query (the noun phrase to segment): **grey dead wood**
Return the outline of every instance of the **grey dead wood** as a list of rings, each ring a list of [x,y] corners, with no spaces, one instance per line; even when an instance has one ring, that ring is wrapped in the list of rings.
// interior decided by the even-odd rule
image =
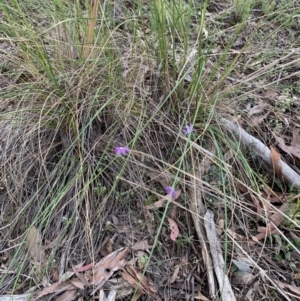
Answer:
[[[204,217],[205,211],[205,207],[202,201],[201,185],[199,184],[199,180],[192,186],[196,188],[190,190],[190,196],[191,200],[190,207],[190,211],[194,213],[192,216],[197,235],[201,245],[203,260],[206,268],[208,284],[209,288],[209,293],[210,297],[214,299],[216,295],[216,287],[211,259],[204,227],[202,222]],[[198,168],[197,170],[196,168],[195,173],[196,178],[201,179],[201,174]]]
[[[217,235],[216,227],[214,221],[214,215],[211,210],[207,210],[206,214],[204,216],[204,225],[210,248],[211,255],[212,257],[214,270],[216,277],[218,281],[219,287],[221,294],[221,300],[226,301],[236,301],[236,298],[234,294],[230,283],[228,277],[224,272],[225,268],[224,258],[222,252],[220,242]]]
[[[239,126],[228,120],[224,118],[220,118],[220,123],[235,135],[239,139],[241,143],[253,152],[258,156],[266,163],[272,168],[272,164],[271,153],[270,149],[257,139],[249,134]],[[282,169],[282,173],[283,177],[287,184],[296,188],[300,188],[300,176],[291,168],[284,162],[281,159],[278,163]],[[260,271],[274,286],[278,292],[282,295],[285,300],[291,300],[284,291],[280,289],[268,275],[256,264],[255,265]],[[207,234],[210,239],[210,235]]]
[[[213,261],[215,273],[219,284],[222,295],[222,301],[232,301],[236,300],[231,287],[228,277],[224,273],[225,268],[224,257],[222,253],[220,242],[218,238],[214,221],[214,215],[212,211],[208,210],[204,217],[204,224],[209,243]],[[253,264],[260,272],[262,276],[273,284],[276,289],[282,296],[286,301],[291,301],[287,294],[279,287],[255,261],[251,259]],[[239,246],[241,250],[243,249]]]
[[[271,152],[269,148],[256,138],[249,134],[239,126],[228,120],[224,118],[220,119],[221,124],[229,130],[239,139],[241,143],[253,152],[258,156],[272,168]],[[282,174],[285,181],[289,186],[292,186],[298,189],[300,188],[300,176],[290,167],[286,163],[280,159],[278,163],[282,170]]]
[[[62,254],[59,267],[59,281],[61,281],[64,274],[66,261],[66,252],[65,250]]]
[[[29,300],[29,299],[31,295],[29,294],[23,294],[21,295],[8,295],[0,296],[0,301],[24,301]]]

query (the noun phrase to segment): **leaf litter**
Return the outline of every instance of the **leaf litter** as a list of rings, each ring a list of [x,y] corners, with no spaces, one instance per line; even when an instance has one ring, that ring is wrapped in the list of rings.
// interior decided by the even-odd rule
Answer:
[[[160,292],[156,287],[160,283],[175,284],[179,287],[178,280],[182,280],[183,271],[176,264],[171,268],[166,265],[172,278],[168,277],[163,280],[163,273],[159,273],[159,267],[157,267],[155,272],[160,275],[159,280],[153,284],[143,273],[133,266],[127,265],[122,252],[126,249],[119,249],[114,252],[113,244],[111,241],[104,245],[101,255],[105,257],[96,264],[90,263],[77,268],[73,267],[71,271],[65,271],[61,283],[55,282],[46,289],[42,291],[46,294],[61,294],[60,300],[71,300],[76,298],[75,293],[79,290],[85,289],[89,286],[97,286],[101,287],[107,285],[109,280],[117,279],[121,286],[125,287],[125,283],[122,278],[117,276],[113,278],[114,274],[123,271],[123,274],[133,288],[138,290],[138,294],[133,295],[136,299],[143,294],[151,295],[155,300],[159,300],[157,296]],[[236,243],[245,242],[248,237],[256,237],[257,242],[265,241],[262,243],[268,245],[277,228],[286,233],[293,233],[293,229],[286,230],[285,219],[284,215],[287,215],[287,199],[292,199],[291,194],[280,190],[272,181],[268,181],[272,189],[264,185],[260,195],[254,193],[246,183],[244,189],[239,189],[247,201],[246,203],[240,202],[247,209],[240,215],[236,206],[234,212],[240,221],[245,221],[245,227],[230,224],[233,228],[221,227],[218,231],[219,238],[223,236],[226,231],[236,240]],[[272,111],[274,108],[273,102],[281,98],[278,97],[281,92],[278,78],[276,76],[276,89],[269,86],[255,95],[260,102],[253,101],[253,107],[249,106],[247,118],[251,120],[254,127],[261,127],[262,131],[257,132],[259,136],[262,132],[264,127],[270,127],[276,134],[273,141],[282,152],[280,153],[271,146],[271,158],[275,171],[276,177],[272,174],[273,178],[277,178],[282,179],[282,167],[279,163],[281,159],[289,160],[283,153],[287,154],[294,159],[296,163],[299,158],[298,150],[299,144],[296,127],[293,131],[292,136],[292,141],[286,142],[287,138],[284,134],[280,135],[281,129],[273,124],[269,123],[271,118],[275,115]],[[122,221],[126,219],[119,216],[117,210],[114,214],[116,219],[111,219],[117,232],[118,246],[129,246],[133,252],[140,250],[145,250],[152,249],[152,245],[149,241],[148,235],[154,236],[157,230],[153,223],[157,217],[155,211],[165,207],[167,199],[163,198],[158,201],[151,200],[150,205],[140,206],[141,210],[146,217],[143,225],[131,215],[127,224]],[[239,288],[247,286],[252,282],[251,286],[247,293],[241,296],[240,300],[258,300],[258,298],[268,298],[260,291],[260,284],[263,280],[253,282],[257,277],[261,277],[251,265],[247,262],[246,258],[232,259],[229,254],[227,260],[229,262],[236,260],[237,265],[244,273],[245,277],[236,284]],[[32,233],[29,232],[27,240],[27,247],[29,251],[32,262],[40,265],[47,264],[48,256],[45,252],[48,243],[42,239],[39,231],[33,227]],[[175,244],[171,246],[166,245],[161,249],[167,250],[168,254],[164,257],[160,257],[158,252],[154,258],[160,258],[157,262],[158,266],[163,259],[167,262],[169,257],[176,258],[182,251],[186,251],[187,245],[180,249],[176,243],[177,250],[172,250],[175,248]],[[152,174],[148,174],[152,182],[158,181],[163,188],[172,183],[173,175],[169,171],[165,171],[165,175],[159,177],[160,173]],[[177,223],[173,220],[169,219],[170,227],[165,227],[165,233],[159,238],[162,242],[164,238],[168,242],[171,229],[171,239],[175,241],[179,233]],[[298,286],[284,283],[274,279],[273,281],[282,289],[293,292],[299,295]],[[266,258],[265,254],[268,249],[261,246],[258,242],[255,246],[258,251],[251,249],[254,258],[258,253],[257,262],[262,258]],[[204,197],[214,195],[212,187],[218,183],[208,180]],[[235,162],[237,156],[232,150],[228,150],[228,161]],[[201,300],[210,300],[199,292],[191,297]],[[278,272],[277,264],[282,267],[281,263],[272,263],[272,259],[268,258],[269,266],[265,265],[267,267],[275,267]],[[201,254],[194,249],[191,256],[197,256],[194,259],[201,261]],[[197,272],[199,277],[206,273],[201,269],[201,264],[199,264]],[[208,171],[203,173],[206,177],[212,171],[211,163],[209,163]],[[279,279],[285,279],[291,284],[289,275],[279,276]],[[188,187],[190,184],[189,179],[184,179],[181,184]],[[243,56],[246,50],[238,51],[234,48],[234,53]],[[226,215],[224,219],[224,212],[220,212],[221,219],[218,216],[218,220],[228,220]],[[188,259],[186,261],[186,273],[190,270],[190,263]],[[133,292],[128,287],[125,293],[125,297]],[[245,67],[245,73],[241,70],[245,75],[249,74],[252,67],[248,69]],[[185,197],[186,188],[182,187],[182,197]],[[214,2],[213,4],[218,6],[217,11],[223,5]],[[143,63],[143,68],[148,71],[147,63]],[[148,267],[149,275],[156,274]],[[143,84],[144,73],[139,81]],[[243,44],[244,38],[240,38],[240,44]],[[282,124],[288,124],[282,117]],[[103,296],[103,291],[100,287],[100,296]],[[123,155],[129,154],[126,148]],[[253,90],[251,96],[259,91]],[[250,225],[246,224],[248,217],[250,221]],[[269,132],[265,132],[266,136],[271,136]],[[131,211],[132,202],[128,206]],[[262,98],[267,103],[261,103]],[[251,56],[248,49],[247,56]],[[90,262],[87,255],[86,262]],[[184,215],[180,212],[180,218]],[[100,229],[99,224],[95,228]],[[290,271],[286,265],[286,271]],[[56,281],[59,277],[53,277]],[[253,274],[249,273],[252,268]],[[289,234],[292,236],[296,239],[295,235]],[[244,82],[247,84],[247,77]],[[292,201],[297,202],[297,198]],[[131,245],[127,242],[131,240]],[[201,286],[206,287],[206,283]],[[121,291],[120,286],[117,291]],[[120,155],[124,150],[122,148]],[[210,203],[209,206],[215,206]],[[262,235],[257,238],[256,235]],[[50,251],[53,247],[49,247]]]

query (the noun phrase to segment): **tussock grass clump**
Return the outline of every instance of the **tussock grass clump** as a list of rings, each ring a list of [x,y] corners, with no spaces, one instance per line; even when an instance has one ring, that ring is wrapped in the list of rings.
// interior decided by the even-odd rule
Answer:
[[[2,15],[0,96],[1,100],[0,130],[2,134],[0,160],[1,189],[0,197],[1,209],[0,230],[3,254],[8,254],[7,271],[0,280],[1,294],[25,291],[37,284],[46,276],[50,282],[61,258],[67,257],[66,268],[82,261],[99,261],[103,243],[109,237],[114,237],[114,248],[131,246],[133,242],[148,238],[155,247],[143,265],[144,273],[165,275],[163,279],[152,276],[155,283],[169,287],[174,264],[184,254],[189,254],[186,270],[191,270],[195,260],[200,263],[203,258],[197,249],[198,243],[190,215],[191,192],[202,189],[204,205],[213,209],[226,229],[220,237],[228,267],[236,255],[236,236],[231,233],[242,232],[249,242],[256,233],[256,223],[266,224],[269,216],[261,214],[261,221],[255,220],[267,197],[260,194],[264,186],[286,194],[287,189],[269,174],[265,179],[259,158],[246,152],[235,137],[225,132],[219,124],[220,117],[232,116],[267,144],[274,143],[274,139],[267,136],[272,132],[282,134],[278,126],[292,110],[291,106],[300,107],[296,101],[286,106],[284,113],[267,97],[276,83],[276,92],[291,88],[298,73],[292,69],[299,61],[295,53],[287,54],[288,48],[282,51],[272,48],[273,39],[269,42],[270,48],[263,46],[271,35],[265,28],[268,15],[273,13],[272,8],[264,10],[256,18],[255,3],[251,1],[242,9],[239,0],[230,8],[206,3],[175,1],[129,2],[50,1],[46,3],[31,0],[21,2],[5,1],[0,4]],[[154,203],[165,193],[165,186],[181,189],[179,213],[172,203],[149,214],[145,207]],[[34,265],[28,239],[33,227],[40,233],[47,260]],[[181,235],[176,244],[170,245],[166,216],[173,216],[180,227]],[[274,34],[281,38],[285,31],[294,32],[292,28],[284,29],[285,21],[278,18],[271,26]],[[265,251],[262,245],[258,253],[247,253],[260,268],[259,253]],[[116,156],[116,147],[129,147],[129,154]],[[264,107],[255,113],[248,111],[262,101]],[[191,133],[185,133],[186,125],[191,125]],[[198,275],[205,275],[206,271],[198,268]],[[292,238],[282,233],[288,243]],[[296,125],[295,116],[288,119]],[[257,115],[263,115],[262,119],[253,119]],[[234,270],[229,270],[230,276],[234,275]],[[291,8],[281,7],[284,12]],[[278,71],[283,75],[277,78]]]

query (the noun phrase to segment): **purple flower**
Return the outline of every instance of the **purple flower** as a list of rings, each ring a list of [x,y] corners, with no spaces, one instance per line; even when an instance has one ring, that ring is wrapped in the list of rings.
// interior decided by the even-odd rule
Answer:
[[[117,156],[121,154],[125,156],[130,152],[130,149],[129,148],[125,146],[126,147],[123,147],[119,146],[121,147],[116,147],[115,149],[115,153]]]
[[[168,195],[171,194],[172,198],[175,199],[177,195],[175,189],[174,188],[170,186],[166,186],[165,188],[165,192],[166,191]]]
[[[194,129],[192,124],[189,124],[188,126],[187,124],[183,130],[183,133],[186,135],[188,135],[193,132]]]

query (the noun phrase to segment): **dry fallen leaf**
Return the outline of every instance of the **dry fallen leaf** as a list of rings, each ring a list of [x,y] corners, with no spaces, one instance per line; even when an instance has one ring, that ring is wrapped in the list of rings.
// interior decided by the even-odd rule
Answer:
[[[88,270],[92,268],[93,267],[93,263],[90,263],[90,264],[83,266],[77,268],[76,271],[79,272],[83,272]]]
[[[112,278],[103,286],[103,290],[106,291],[114,291],[118,292],[118,300],[122,300],[126,297],[132,294],[134,291],[133,287],[122,277],[115,277],[117,278]]]
[[[165,206],[165,204],[169,198],[169,196],[166,196],[162,198],[156,202],[152,204],[145,207],[147,209],[151,209],[160,208]]]
[[[238,241],[243,241],[245,240],[245,236],[241,235],[237,233],[233,230],[229,228],[228,227],[227,232],[232,238],[233,238]]]
[[[269,115],[270,111],[268,110],[265,114],[266,109],[268,109],[268,105],[264,103],[263,103],[250,108],[249,106],[249,111],[247,115],[250,120],[251,125],[254,126],[259,126],[264,122],[265,118]]]
[[[278,95],[278,91],[277,91],[276,87],[268,86],[263,92],[263,96],[269,98],[274,98]]]
[[[128,283],[136,289],[141,290],[146,294],[152,296],[155,300],[160,301],[162,300],[157,296],[157,290],[154,285],[146,276],[139,272],[132,266],[127,264],[128,265],[125,265],[123,269],[122,276]]]
[[[169,218],[168,219],[171,230],[170,238],[174,241],[176,241],[177,236],[178,238],[179,233],[179,229],[176,223],[173,219]]]
[[[61,295],[57,298],[54,300],[59,301],[71,301],[76,299],[77,297],[77,290],[70,290],[66,291]]]
[[[252,284],[250,288],[246,294],[245,299],[248,301],[256,301],[257,299],[257,295],[264,296],[261,291],[260,286],[260,281],[257,280]]]
[[[234,153],[230,148],[224,155],[223,157],[225,162],[228,163],[233,157],[234,159]]]
[[[54,265],[51,271],[52,278],[52,282],[58,282],[59,280],[59,275],[57,267],[57,265]]]
[[[67,290],[73,290],[76,288],[71,284],[66,282],[62,283],[57,282],[55,283],[54,283],[48,287],[44,288],[41,292],[38,293],[36,297],[33,298],[33,300],[37,300],[40,298],[49,294],[56,293],[56,294],[61,293]]]
[[[156,230],[154,226],[154,222],[155,220],[153,212],[149,210],[143,210],[144,217],[147,228],[147,230],[151,236],[155,236],[154,235],[156,232]]]
[[[248,113],[247,116],[250,117],[253,115],[262,113],[267,107],[267,105],[265,104],[260,104],[262,105],[257,105],[251,108]]]
[[[44,251],[45,250],[56,248],[58,243],[61,245],[64,245],[65,242],[68,238],[68,236],[65,236],[62,240],[61,238],[63,234],[61,233],[59,233],[56,238],[52,241],[45,241]]]
[[[232,284],[236,286],[242,285],[246,285],[250,282],[255,278],[258,276],[256,275],[251,274],[253,273],[243,272],[239,271],[234,273],[232,279]]]
[[[267,112],[266,114],[258,116],[254,116],[250,118],[252,119],[250,121],[252,126],[256,126],[257,127],[264,123],[266,118],[267,118],[270,112]]]
[[[113,239],[112,239],[108,237],[107,238],[105,243],[103,243],[103,246],[100,251],[101,255],[104,257],[113,252],[113,247],[114,243]]]
[[[286,201],[287,199],[285,194],[283,193],[275,192],[271,189],[265,185],[264,186],[262,192],[261,190],[261,195],[267,200],[271,203],[282,203]]]
[[[72,268],[75,274],[80,281],[87,287],[89,287],[89,284],[86,278],[86,275],[82,274],[79,272],[77,270],[74,265],[73,267],[72,265]]]
[[[46,275],[45,274],[42,278],[42,279],[41,283],[43,287],[47,287],[51,285],[50,281]],[[1,298],[0,300],[1,301]]]
[[[150,171],[148,170],[146,173],[146,175],[150,177],[150,179],[155,181],[159,183],[164,187],[168,186],[168,183],[172,182],[172,177],[170,173],[165,171],[163,172],[154,170]]]
[[[252,273],[252,269],[251,267],[253,264],[248,262],[247,258],[244,258],[243,257],[236,259],[232,259],[232,261],[236,266],[240,272],[247,273]],[[247,260],[244,260],[245,259]]]
[[[153,247],[149,245],[147,240],[143,240],[138,242],[137,242],[132,246],[132,250],[136,251],[137,250],[145,250],[150,249]]]
[[[194,299],[199,300],[206,301],[210,301],[210,300],[199,292],[195,295]]]
[[[287,288],[293,292],[299,295],[300,295],[300,287],[297,287],[297,286],[284,283],[278,280],[272,279],[281,289],[283,289]]]
[[[217,220],[217,226],[216,230],[218,234],[218,235],[222,235],[223,231],[225,227],[225,220],[222,218],[221,218]]]
[[[75,279],[71,279],[70,281],[75,287],[81,289],[79,290],[84,290],[84,286],[85,286],[84,284],[80,279],[74,278]]]
[[[121,225],[117,227],[116,228],[117,233],[121,234],[122,233],[131,233],[132,230],[130,226],[126,225]]]
[[[282,172],[282,168],[279,162],[281,158],[281,155],[277,152],[273,146],[270,147],[271,151],[271,161],[273,165],[274,170],[276,175],[282,179],[283,175]]]
[[[235,184],[236,188],[241,192],[243,193],[243,197],[244,197],[250,202],[254,201],[253,200],[253,194],[250,187],[249,188],[246,184],[239,181],[236,181]]]
[[[92,278],[90,280],[90,284],[96,286],[96,288],[93,292],[92,294],[94,294],[96,290],[100,289],[105,283],[111,277],[114,272],[124,267],[125,262],[123,259],[128,249],[126,248],[122,248],[114,252],[105,257],[99,262],[94,266]]]
[[[112,221],[114,226],[118,226],[120,222],[119,221],[119,220],[116,216],[112,215]]]
[[[73,266],[75,269],[78,269],[84,266],[85,262],[86,261],[83,261]]]
[[[296,157],[298,159],[300,159],[300,147],[299,143],[298,145],[287,146],[285,143],[284,139],[273,134],[277,142],[279,147],[285,152],[290,155],[292,155]],[[294,139],[297,141],[299,141],[295,139],[297,138]]]
[[[59,282],[63,282],[71,278],[75,273],[72,271],[68,271],[64,273],[61,277],[61,279],[59,279]]]
[[[142,295],[142,289],[138,289],[135,293],[131,299],[131,301],[135,301],[139,299]]]
[[[167,284],[171,284],[175,282],[177,280],[178,274],[180,270],[180,266],[178,264],[175,268],[175,269],[172,276],[168,281]]]
[[[41,265],[42,265],[45,260],[45,253],[42,245],[42,241],[40,233],[34,226],[32,227],[31,227],[27,235],[26,240],[27,247],[30,253],[32,259],[37,263]]]
[[[253,241],[249,243],[252,245],[260,240],[265,238],[270,235],[277,234],[279,230],[275,229],[281,224],[284,218],[284,213],[285,215],[288,208],[288,204],[286,203],[282,204],[280,208],[270,217],[270,222],[265,226],[267,227],[258,227],[258,229],[257,229],[259,233],[252,237]]]
[[[256,220],[258,221],[261,217],[263,209],[260,204],[260,202],[257,198],[256,196],[252,195],[251,196],[251,197],[253,201],[256,208]],[[266,210],[267,204],[266,206],[265,204],[265,212]],[[268,213],[267,211],[266,214]]]
[[[278,210],[270,217],[270,221],[276,226],[279,226],[283,220],[284,218],[284,213],[285,215],[288,208],[288,204],[286,203],[284,204],[282,204]]]
[[[150,205],[146,206],[146,209],[152,209],[164,207],[168,200],[169,202],[170,198],[170,195],[167,195],[165,196],[156,202]],[[180,195],[181,194],[181,190],[176,190],[176,197],[172,199],[172,201],[176,200]]]

